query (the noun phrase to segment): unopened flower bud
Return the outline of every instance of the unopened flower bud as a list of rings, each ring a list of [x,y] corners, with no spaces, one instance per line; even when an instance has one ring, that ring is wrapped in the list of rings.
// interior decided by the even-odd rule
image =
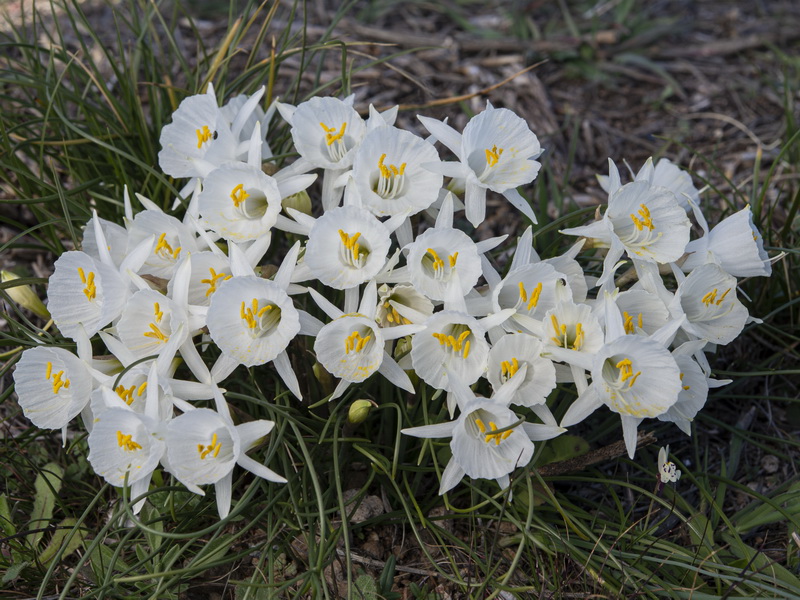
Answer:
[[[324,395],[331,394],[334,388],[332,375],[318,362],[315,362],[312,368],[315,377],[321,385]]]
[[[292,208],[307,215],[312,215],[312,205],[310,197],[307,191],[303,190],[295,194],[283,198],[281,202],[284,210],[287,208]]]
[[[350,405],[348,413],[348,423],[355,425],[362,423],[366,420],[372,408],[377,405],[374,401],[367,399],[357,399]]]
[[[31,311],[41,318],[46,319],[50,319],[50,313],[40,299],[29,285],[20,285],[18,286],[5,288],[6,292],[12,300],[22,307]],[[19,276],[9,271],[4,270],[0,273],[2,282],[12,281],[19,278]]]

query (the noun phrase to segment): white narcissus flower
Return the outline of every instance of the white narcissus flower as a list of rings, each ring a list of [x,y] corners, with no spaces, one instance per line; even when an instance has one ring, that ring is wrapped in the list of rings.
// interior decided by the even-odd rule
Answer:
[[[259,157],[262,161],[272,157],[272,152],[266,138],[269,128],[269,124],[275,112],[276,106],[274,100],[266,112],[257,104],[265,91],[263,87],[251,96],[240,94],[230,99],[220,110],[231,128],[231,132],[238,147],[240,148],[248,144],[256,127],[260,128],[258,139],[260,150]]]
[[[410,324],[414,322],[421,323],[431,316],[434,308],[433,303],[413,286],[409,285],[398,285],[391,287],[385,284],[378,288],[379,299],[375,319],[382,328],[391,327]]]
[[[505,335],[489,350],[488,361],[487,378],[496,392],[524,366],[526,367],[526,375],[509,403],[528,407],[543,404],[556,385],[556,371],[552,361],[541,356],[542,342],[538,338],[522,333]]]
[[[137,273],[151,275],[166,279],[172,278],[178,261],[182,255],[198,251],[197,239],[191,229],[177,219],[160,211],[149,209],[137,213],[129,227],[128,252],[130,253],[145,240],[151,236],[155,237],[155,243],[150,253]]]
[[[188,336],[189,320],[183,308],[166,296],[154,290],[144,289],[133,294],[129,299],[116,327],[119,338],[136,359],[159,354],[167,347],[171,348],[173,354]],[[168,345],[173,335],[178,336]]]
[[[668,460],[669,452],[669,446],[660,448],[658,458],[659,480],[661,484],[677,482],[681,476],[681,471],[677,469],[675,464]]]
[[[748,310],[737,298],[737,279],[715,264],[709,263],[696,268],[680,283],[669,307],[674,319],[685,315],[686,320],[682,327],[684,331],[697,338],[721,345],[727,344],[734,340],[741,332],[748,319]]]
[[[514,312],[505,325],[506,330],[513,331],[522,328],[531,333],[539,333],[536,321],[541,319],[545,313],[553,308],[557,301],[557,292],[566,276],[556,271],[552,265],[542,262],[523,265],[508,272],[505,278],[496,284],[492,290],[491,297],[494,310],[512,309]]]
[[[466,217],[475,227],[485,219],[486,189],[505,195],[511,204],[536,224],[536,219],[530,206],[515,188],[529,183],[535,179],[541,166],[535,159],[542,153],[537,136],[528,128],[525,121],[508,109],[496,109],[487,101],[487,109],[471,119],[461,135],[443,122],[420,116],[420,120],[433,137],[450,149],[459,158],[459,163],[432,163],[427,167],[446,176],[465,179],[465,195]]]
[[[176,178],[191,177],[204,177],[216,166],[237,158],[237,142],[231,131],[229,122],[218,106],[213,87],[210,83],[207,92],[185,98],[172,116],[172,122],[163,127],[160,137],[159,165],[166,174]]]
[[[365,136],[354,158],[352,177],[352,184],[358,193],[362,205],[378,217],[391,216],[403,213],[411,216],[427,208],[436,201],[443,181],[442,176],[424,168],[422,164],[438,162],[439,158],[434,146],[410,132],[397,129],[393,127],[383,126],[373,130]]]
[[[237,464],[259,477],[278,483],[285,483],[286,479],[244,454],[273,429],[275,423],[267,420],[258,420],[234,426],[228,416],[206,408],[199,408],[180,415],[168,423],[166,435],[166,468],[192,492],[204,495],[200,485],[215,484],[218,512],[221,518],[226,517],[230,509],[233,468]]]
[[[624,327],[627,334],[640,333],[648,336],[667,324],[670,317],[669,311],[662,301],[655,295],[643,289],[631,289],[618,294],[614,299],[622,314]]]
[[[305,253],[304,261],[312,276],[333,289],[343,289],[352,288],[375,277],[385,265],[390,245],[390,231],[375,217],[368,212],[353,206],[346,206],[328,211],[317,219],[310,231]]]
[[[770,260],[763,246],[763,239],[753,222],[753,215],[749,205],[743,209],[726,218],[709,231],[705,217],[697,207],[693,206],[695,216],[705,234],[700,238],[689,242],[685,250],[689,255],[680,267],[687,273],[706,263],[716,263],[726,272],[736,277],[770,276],[772,271]]]
[[[602,219],[585,226],[562,230],[563,234],[583,236],[596,239],[611,246],[604,260],[603,273],[597,285],[602,285],[613,276],[613,268],[625,252],[635,261],[663,264],[673,262],[682,256],[689,239],[691,225],[685,212],[680,206],[673,192],[665,188],[653,187],[646,181],[635,181],[618,188],[609,198],[608,207]]]
[[[699,204],[699,190],[694,186],[690,175],[666,158],[662,158],[653,166],[653,158],[649,158],[633,179],[637,181],[646,181],[652,186],[666,188],[674,193],[679,203],[684,210],[689,210],[690,203]],[[615,163],[609,158],[609,176],[597,175],[598,182],[604,191],[611,195],[621,187],[621,178]]]
[[[15,390],[18,396],[18,401],[26,417],[41,429],[63,429],[88,403],[92,392],[94,375],[85,361],[62,348],[38,346],[23,352],[14,372]]]

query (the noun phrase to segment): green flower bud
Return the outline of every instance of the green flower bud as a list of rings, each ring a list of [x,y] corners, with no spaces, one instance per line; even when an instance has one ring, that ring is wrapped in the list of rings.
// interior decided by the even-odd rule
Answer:
[[[50,313],[40,299],[29,285],[20,285],[13,287],[9,287],[5,289],[10,298],[20,306],[29,310],[44,319],[50,319]],[[3,270],[0,274],[2,282],[12,281],[19,278],[19,276],[9,271]]]
[[[348,413],[348,423],[355,425],[362,423],[366,420],[372,408],[378,405],[374,401],[367,399],[357,399],[350,405]]]
[[[307,215],[312,215],[312,205],[310,197],[306,190],[304,190],[282,199],[281,203],[284,210],[287,208],[292,208]]]

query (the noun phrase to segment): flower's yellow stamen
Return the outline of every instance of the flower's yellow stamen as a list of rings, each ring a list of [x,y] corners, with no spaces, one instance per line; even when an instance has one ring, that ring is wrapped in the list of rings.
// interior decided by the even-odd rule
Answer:
[[[244,190],[243,186],[244,185],[240,183],[231,190],[230,197],[233,202],[235,207],[238,208],[242,202],[243,202],[250,196],[248,192]]]
[[[626,358],[620,361],[615,365],[617,369],[619,369],[621,373],[621,382],[623,383],[629,380],[629,387],[632,387],[642,371],[633,372],[632,361]]]
[[[478,425],[482,435],[483,433],[485,443],[495,442],[495,445],[500,445],[501,442],[511,435],[512,431],[511,429],[504,432],[497,432],[497,426],[495,422],[489,422],[490,433],[486,433],[486,429],[482,422],[478,419],[475,420]]]
[[[117,435],[118,446],[123,448],[127,451],[131,451],[138,450],[142,449],[142,446],[136,442],[132,440],[132,434],[124,434],[118,430]]]
[[[198,444],[197,448],[201,459],[205,459],[210,453],[215,459],[219,453],[221,449],[221,442],[218,441],[218,437],[216,433],[214,433],[211,440],[210,444],[205,446],[202,444]]]
[[[155,319],[157,323],[160,323],[163,317],[163,312],[160,308],[160,304],[156,302],[155,304],[154,302],[154,313]]]
[[[630,216],[637,230],[641,232],[645,226],[652,231],[655,227],[648,208],[645,204],[640,204],[640,208],[638,212],[639,218],[631,212]]]
[[[249,307],[247,307],[244,301],[241,302],[240,309],[240,316],[246,323],[249,329],[255,329],[259,326],[261,318],[269,311],[276,307],[272,304],[268,304],[262,307],[261,308],[257,299],[253,298]]]
[[[518,359],[514,356],[511,361],[501,361],[501,378],[509,379],[514,376],[517,372],[519,368]]]
[[[498,149],[496,145],[493,145],[492,149],[485,149],[485,154],[487,165],[491,167],[495,166],[503,152],[502,148]]]
[[[524,285],[522,281],[521,280],[518,284],[519,290],[519,296],[523,303],[527,303],[527,293],[524,287]]]
[[[444,263],[437,253],[433,248],[428,248],[426,253],[430,254],[433,259],[433,268],[435,271],[444,268]]]
[[[201,283],[206,284],[210,287],[208,289],[206,292],[205,297],[208,297],[216,291],[218,281],[220,280],[225,281],[233,277],[231,275],[227,275],[224,273],[217,273],[213,268],[209,268],[210,276],[209,278],[201,280]]]
[[[455,268],[457,261],[458,256],[458,252],[455,252],[455,253],[449,256],[449,265],[451,268]]]
[[[345,340],[345,351],[347,355],[351,351],[360,352],[371,339],[371,333],[362,338],[359,333],[360,332],[354,330]]]
[[[164,255],[165,253],[173,259],[177,259],[182,247],[178,246],[177,248],[173,249],[170,244],[166,240],[166,233],[162,233],[159,237],[155,248],[153,253]]]
[[[338,131],[333,127],[329,127],[321,122],[319,124],[323,129],[326,133],[325,137],[326,143],[329,146],[338,140],[342,139],[345,133],[347,123],[343,122],[339,131]]]
[[[341,228],[338,232],[347,257],[347,260],[355,266],[360,264],[361,260],[361,254],[366,254],[367,252],[361,249],[358,240],[362,234],[359,231],[351,235],[346,233]]]
[[[690,386],[688,385],[683,385],[682,388],[683,390],[687,390],[687,392],[690,388]],[[683,382],[684,376],[685,375],[684,373],[680,373],[680,381]]]
[[[542,282],[539,282],[533,290],[527,303],[526,308],[529,311],[536,307],[539,301],[543,286]]]
[[[484,424],[481,419],[475,419],[475,422],[479,429],[482,434],[486,432],[486,428]]]
[[[383,153],[380,157],[378,163],[378,167],[381,174],[381,177],[388,178],[395,176],[403,175],[406,167],[407,163],[402,163],[399,168],[393,164],[386,165],[384,162],[386,158],[386,153]]]
[[[572,345],[572,349],[576,350],[580,350],[582,346],[584,339],[584,332],[582,328],[582,323],[578,322],[575,327],[575,337],[574,341]]]
[[[701,302],[706,306],[708,306],[716,301],[717,289],[718,288],[714,288],[714,289],[706,294],[701,298]]]
[[[52,371],[52,362],[48,361],[46,371],[46,379],[50,379]]]
[[[462,358],[463,356],[463,359],[467,359],[469,354],[470,348],[470,342],[469,340],[464,343]]]
[[[196,129],[196,131],[198,142],[197,148],[200,149],[205,142],[209,141],[212,137],[212,133],[207,125],[203,125],[202,129]]]
[[[52,386],[53,394],[57,394],[61,388],[68,389],[70,385],[70,379],[62,379],[65,370],[61,370],[53,375],[52,370],[52,363],[48,361],[46,371],[46,379],[50,380],[52,377]]]
[[[432,336],[440,342],[440,344],[445,346],[457,353],[461,353],[461,357],[464,359],[468,358],[470,347],[470,342],[467,338],[472,334],[471,330],[467,329],[456,338],[452,335],[441,333],[433,333]]]
[[[729,288],[716,300],[715,305],[719,306],[730,291],[733,288]]]
[[[149,328],[150,326],[151,331],[144,332],[143,335],[146,337],[150,337],[157,340],[163,342],[167,342],[168,338],[160,329],[155,323],[150,323]]]
[[[81,282],[85,285],[83,292],[86,296],[88,300],[95,300],[96,295],[95,273],[90,271],[87,277],[82,267],[78,267],[77,269]]]

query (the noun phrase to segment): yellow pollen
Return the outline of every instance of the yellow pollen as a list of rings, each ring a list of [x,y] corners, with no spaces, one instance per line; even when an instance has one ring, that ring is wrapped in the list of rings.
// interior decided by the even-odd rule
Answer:
[[[233,202],[235,207],[238,208],[242,202],[244,202],[249,196],[248,192],[245,191],[241,183],[234,187],[231,192],[230,197]]]
[[[709,306],[712,303],[716,301],[717,289],[718,288],[714,288],[711,292],[709,292],[702,297],[701,301],[705,306]]]
[[[230,279],[233,275],[227,275],[224,273],[217,273],[213,268],[209,268],[210,276],[208,279],[202,279],[200,283],[207,284],[209,287],[204,297],[208,297],[216,291],[217,284],[220,279],[224,281]]]
[[[472,334],[471,330],[467,329],[461,333],[457,339],[452,335],[447,335],[443,333],[432,333],[432,336],[439,341],[441,345],[448,347],[456,353],[461,353],[462,358],[465,359],[468,357],[470,349],[470,342],[467,338]]]
[[[123,447],[126,451],[130,451],[142,449],[142,446],[136,442],[132,440],[132,434],[125,435],[120,431],[118,429],[117,434],[118,447]]]
[[[455,252],[455,253],[449,256],[449,265],[451,268],[455,268],[458,256],[458,252]]]
[[[691,386],[687,385],[683,385],[682,388],[684,390],[689,390]],[[684,378],[685,373],[680,373],[680,381],[682,382]]]
[[[46,379],[50,379],[52,370],[52,362],[48,361],[47,365],[46,374]]]
[[[486,428],[484,424],[481,419],[476,419],[475,422],[479,429],[482,434],[486,432]]]
[[[505,376],[506,378],[510,378],[514,376],[517,372],[519,368],[518,359],[514,356],[511,361],[501,361],[501,376]]]
[[[522,302],[527,302],[527,294],[522,281],[521,280],[518,284],[519,290],[519,295]]]
[[[632,367],[632,363],[630,359],[624,359],[615,364],[616,368],[620,370],[621,374],[621,381],[624,383],[630,379],[629,387],[632,387],[638,377],[641,373],[641,371],[637,371],[634,375]]]
[[[582,327],[582,323],[578,322],[575,328],[575,339],[572,346],[573,349],[578,350],[580,349],[583,343],[584,333]]]
[[[326,143],[328,146],[332,145],[335,141],[340,140],[344,136],[347,123],[346,122],[342,123],[340,130],[338,131],[333,127],[329,127],[321,122],[319,124],[323,129],[326,133],[325,137]]]
[[[144,393],[147,387],[147,383],[145,380],[137,389],[137,395],[140,396]]]
[[[496,423],[489,421],[490,433],[485,433],[486,429],[483,427],[479,426],[483,435],[484,433],[484,439],[485,443],[495,442],[495,445],[499,445],[501,441],[506,439],[513,432],[510,429],[504,432],[500,433],[494,433],[498,430]],[[476,424],[480,421],[476,419]]]
[[[427,253],[431,255],[433,259],[433,266],[432,264],[434,270],[438,270],[444,267],[444,263],[438,255],[436,251],[432,248],[428,248]]]
[[[720,298],[716,300],[715,304],[718,306],[720,305],[728,293],[730,292],[731,288],[728,288],[720,297]]]
[[[200,149],[205,142],[209,141],[212,137],[212,133],[207,125],[203,125],[202,129],[196,129],[197,139],[198,137],[198,143],[197,148]]]
[[[144,332],[143,335],[157,340],[161,342],[167,342],[168,338],[160,329],[155,323],[150,323],[149,326],[151,331]]]
[[[163,233],[159,236],[157,244],[154,250],[154,253],[158,253],[163,250],[175,260],[179,254],[181,250],[180,246],[174,249],[171,246],[165,239],[167,233]]]
[[[241,319],[245,320],[250,329],[256,329],[259,323],[258,319],[260,319],[266,313],[274,308],[274,305],[270,304],[260,307],[257,299],[253,298],[249,307],[247,307],[244,301],[241,302],[240,309],[240,315]]]
[[[395,176],[403,175],[407,163],[402,163],[399,168],[395,165],[391,164],[387,165],[383,164],[386,157],[386,153],[383,153],[380,158],[378,162],[378,167],[380,171],[382,177],[389,178]]]
[[[350,252],[352,260],[356,263],[359,259],[360,255],[360,245],[357,243],[362,233],[358,232],[352,235],[345,233],[341,228],[338,232],[342,243],[346,250]]]
[[[650,230],[654,230],[654,224],[651,218],[649,210],[645,204],[640,204],[640,208],[638,212],[639,218],[631,212],[630,217],[638,231],[642,231],[645,226]]]
[[[216,432],[214,433],[211,440],[210,444],[205,446],[202,444],[198,444],[197,447],[201,459],[205,459],[210,453],[215,459],[220,452],[221,446],[221,442],[218,441]]]
[[[154,303],[154,315],[157,323],[160,323],[163,317],[163,311],[161,311],[159,303],[155,302],[157,303]]]
[[[491,167],[495,166],[503,152],[502,148],[498,149],[494,144],[491,150],[485,148],[485,154],[487,165]]]
[[[526,308],[529,311],[536,307],[539,301],[543,285],[540,281],[533,290],[527,303]]]
[[[50,380],[52,377],[52,386],[53,394],[57,394],[61,388],[68,389],[70,384],[70,379],[62,379],[65,371],[61,370],[53,375],[52,370],[52,363],[48,361],[46,371],[46,379]]]
[[[356,352],[360,352],[371,338],[370,334],[362,338],[358,331],[353,331],[345,340],[345,348],[346,354],[349,354],[351,350]]]
[[[87,277],[82,267],[77,268],[81,282],[85,284],[85,289],[84,287],[83,292],[86,296],[88,300],[93,300],[96,296],[95,273],[90,271]]]

